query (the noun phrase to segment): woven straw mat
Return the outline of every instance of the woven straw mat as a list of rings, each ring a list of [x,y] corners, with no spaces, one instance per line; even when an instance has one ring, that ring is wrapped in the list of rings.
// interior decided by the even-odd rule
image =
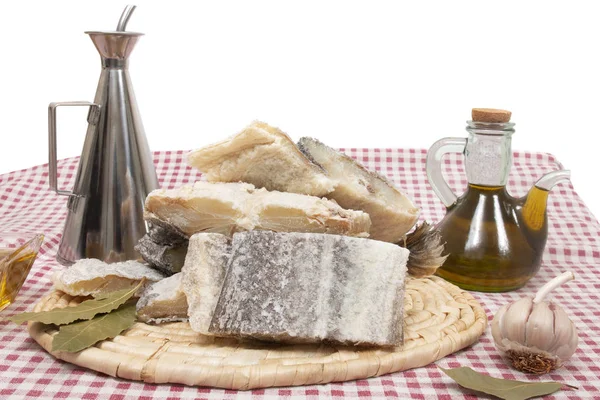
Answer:
[[[476,342],[486,328],[487,317],[479,303],[468,293],[438,277],[418,279],[409,278],[406,285],[405,300],[405,338],[403,347],[390,349],[337,346],[323,344],[307,345],[290,345],[207,337],[192,331],[188,323],[171,323],[159,325],[149,325],[139,322],[118,336],[77,353],[51,352],[53,335],[59,331],[49,325],[30,323],[29,334],[46,350],[59,359],[117,377],[154,383],[177,383],[233,389],[248,389],[281,386],[296,386],[352,380],[382,375],[426,365]],[[36,306],[35,312],[78,304],[82,299],[57,291],[47,296]]]

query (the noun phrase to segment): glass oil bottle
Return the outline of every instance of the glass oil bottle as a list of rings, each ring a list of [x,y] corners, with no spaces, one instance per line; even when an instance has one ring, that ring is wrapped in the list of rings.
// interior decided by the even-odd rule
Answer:
[[[437,270],[438,275],[464,289],[489,292],[500,292],[513,290],[521,287],[539,271],[548,234],[546,207],[549,190],[556,184],[570,177],[569,171],[557,171],[549,173],[536,182],[527,195],[521,198],[511,197],[506,188],[512,159],[511,140],[515,124],[510,122],[510,111],[487,109],[473,109],[473,120],[467,122],[468,138],[447,138],[436,142],[428,152],[427,169],[430,184],[447,208],[447,214],[436,227],[441,231],[449,257],[441,268]],[[457,198],[442,177],[441,158],[447,152],[460,152],[464,154],[468,186],[463,194]]]

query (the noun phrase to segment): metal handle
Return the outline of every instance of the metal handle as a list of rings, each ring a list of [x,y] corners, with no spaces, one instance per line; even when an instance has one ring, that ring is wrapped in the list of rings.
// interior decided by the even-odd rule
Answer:
[[[88,106],[90,107],[87,120],[90,125],[95,125],[99,119],[100,105],[84,101],[75,101],[71,102],[54,102],[49,104],[48,111],[48,123],[49,145],[49,184],[50,188],[60,195],[71,196],[81,196],[70,191],[62,190],[58,190],[57,179],[57,145],[56,110],[58,106]]]
[[[436,142],[428,151],[427,155],[426,168],[428,180],[434,191],[446,207],[450,207],[456,202],[457,198],[443,177],[441,166],[442,157],[447,153],[453,152],[458,153],[464,153],[467,142],[466,138],[445,138]]]

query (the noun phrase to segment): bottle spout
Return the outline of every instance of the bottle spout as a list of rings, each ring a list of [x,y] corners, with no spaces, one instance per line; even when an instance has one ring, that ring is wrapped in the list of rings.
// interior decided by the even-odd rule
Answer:
[[[117,26],[117,31],[125,31],[129,20],[132,14],[136,7],[135,5],[127,5],[124,10],[121,16]]]
[[[535,183],[535,187],[546,191],[550,191],[553,187],[559,183],[570,180],[571,175],[570,170],[558,170],[560,171],[555,171],[548,173],[543,176]]]
[[[541,177],[535,184],[524,199],[524,204],[522,210],[522,217],[526,227],[532,231],[540,231],[545,225],[547,200],[549,191],[557,184],[565,181],[570,180],[570,170],[560,170],[548,173]]]

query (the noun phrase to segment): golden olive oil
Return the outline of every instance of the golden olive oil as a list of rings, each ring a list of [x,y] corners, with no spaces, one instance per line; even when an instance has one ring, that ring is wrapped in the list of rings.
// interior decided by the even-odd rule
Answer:
[[[30,270],[38,254],[34,252],[25,252],[20,249],[16,251],[13,249],[0,249],[0,311],[5,308],[13,302],[27,277]]]
[[[539,269],[547,235],[546,203],[548,191],[533,186],[526,200],[511,197],[504,186],[483,186],[470,184],[465,192],[454,205],[448,208],[446,217],[438,225],[446,244],[446,252],[450,254],[443,266],[437,271],[438,275],[464,289],[489,292],[499,292],[513,290],[523,286]]]

